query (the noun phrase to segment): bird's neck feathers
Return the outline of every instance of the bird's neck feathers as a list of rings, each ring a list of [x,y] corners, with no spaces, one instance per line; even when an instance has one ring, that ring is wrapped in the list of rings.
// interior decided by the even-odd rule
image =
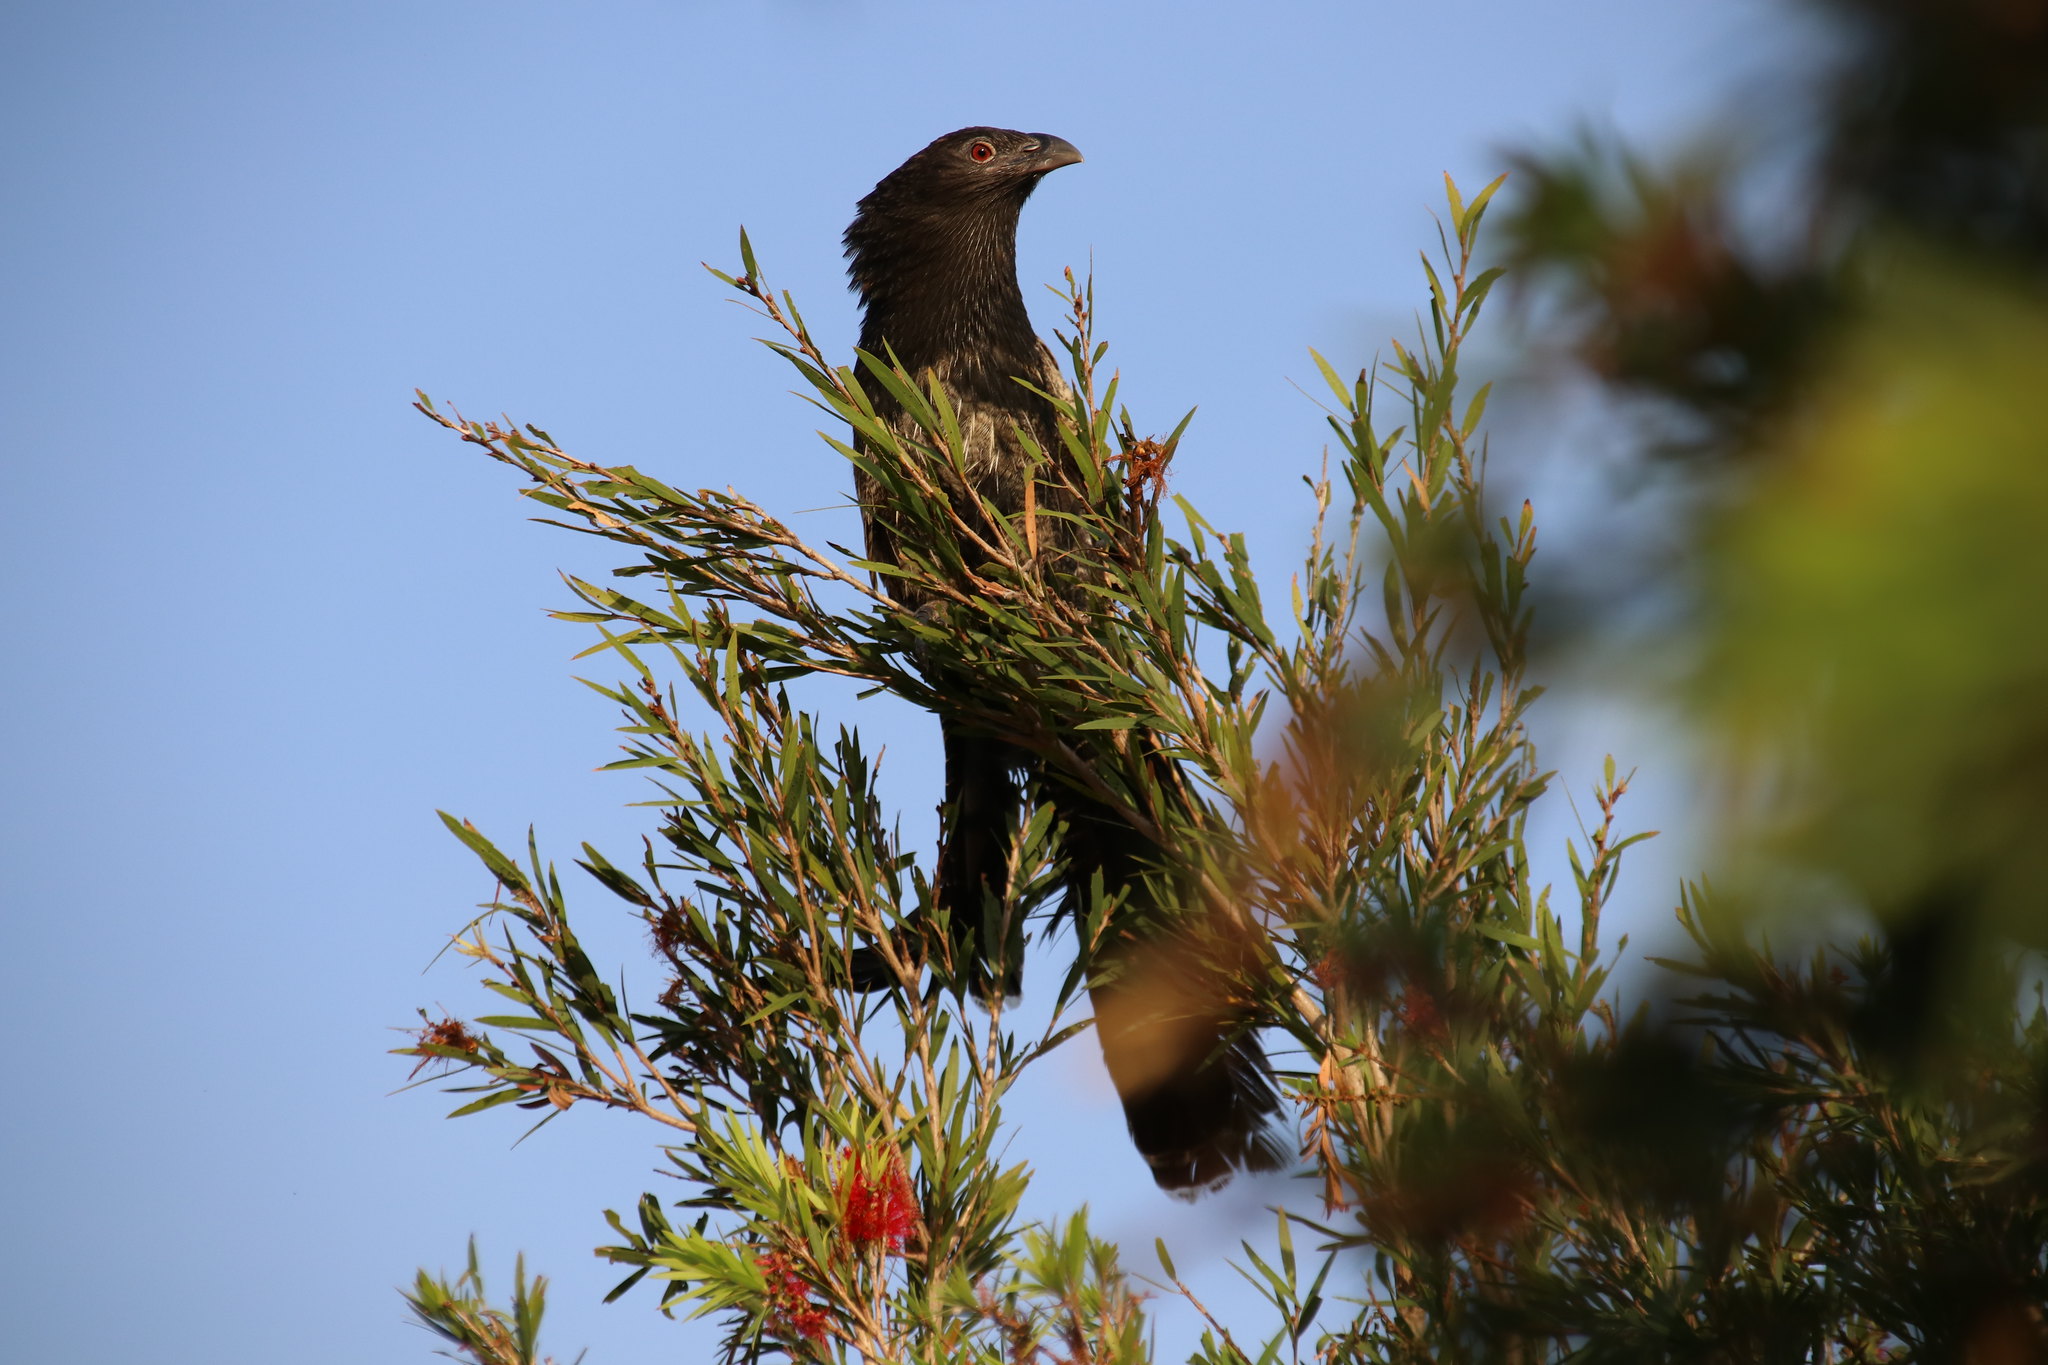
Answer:
[[[1035,353],[1037,344],[1017,280],[1015,234],[1022,201],[982,204],[973,213],[934,214],[867,204],[846,235],[851,278],[865,308],[860,347],[883,357],[892,348],[907,369],[941,366],[966,354],[988,359],[1013,353],[1020,359]]]

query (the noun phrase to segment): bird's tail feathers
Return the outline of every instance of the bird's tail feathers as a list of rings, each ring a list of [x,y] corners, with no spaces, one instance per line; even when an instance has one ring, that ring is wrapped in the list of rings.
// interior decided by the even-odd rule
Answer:
[[[1287,1164],[1288,1151],[1273,1126],[1281,1100],[1254,1025],[1256,1012],[1215,963],[1206,961],[1192,944],[1163,935],[1118,947],[1107,971],[1090,987],[1098,1038],[1132,1138],[1161,1188],[1190,1198],[1217,1187],[1239,1171],[1272,1171]]]

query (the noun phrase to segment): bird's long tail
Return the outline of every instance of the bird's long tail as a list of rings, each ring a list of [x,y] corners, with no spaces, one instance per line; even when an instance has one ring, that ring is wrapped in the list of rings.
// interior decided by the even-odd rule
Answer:
[[[1235,965],[1218,948],[1218,935],[1181,906],[1161,904],[1176,878],[1155,843],[1093,795],[1059,782],[1048,791],[1063,824],[1068,910],[1076,910],[1100,895],[1115,903],[1111,923],[1092,962],[1090,994],[1100,1046],[1133,1140],[1160,1188],[1190,1196],[1215,1188],[1239,1170],[1266,1171],[1283,1167],[1287,1155],[1271,1124],[1281,1105]],[[1014,997],[1021,992],[1021,935],[990,923],[985,909],[1004,900],[1012,851],[1012,823],[1022,796],[1017,774],[1029,755],[1013,745],[944,721],[946,820],[933,897],[948,925],[947,943],[928,942],[915,951],[920,959],[940,956],[976,995]],[[874,948],[862,947],[853,956],[853,985],[862,990],[886,989],[895,980]],[[914,934],[932,931],[921,923],[908,926]]]
[[[1119,1096],[1132,1139],[1161,1189],[1191,1196],[1219,1186],[1239,1170],[1268,1171],[1283,1167],[1287,1156],[1270,1123],[1280,1104],[1263,1050],[1244,1016],[1218,1005],[1215,993],[1204,989],[1204,974],[1162,959],[1133,944],[1121,979],[1090,988],[1098,1037],[1106,1065]]]
[[[1099,1043],[1133,1140],[1160,1188],[1190,1196],[1217,1187],[1238,1170],[1268,1171],[1285,1165],[1286,1153],[1270,1124],[1281,1105],[1241,982],[1248,961],[1234,961],[1228,945],[1242,946],[1241,934],[1204,921],[1187,907],[1200,903],[1192,894],[1173,895],[1187,905],[1160,904],[1179,878],[1151,840],[1093,798],[1070,789],[1056,796],[1065,823],[1069,906],[1079,907],[1097,893],[1118,899],[1111,927],[1096,955],[1090,991]],[[1154,767],[1164,770],[1167,760],[1153,755]]]

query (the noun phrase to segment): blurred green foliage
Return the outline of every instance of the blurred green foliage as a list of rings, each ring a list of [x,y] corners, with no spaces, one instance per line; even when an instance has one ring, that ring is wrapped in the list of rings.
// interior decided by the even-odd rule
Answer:
[[[2039,403],[2048,386],[2048,310],[2007,277],[1965,270],[1920,250],[1900,249],[1875,268],[1857,316],[1805,393],[1802,417],[1775,430],[1768,462],[1708,541],[1711,642],[1697,686],[1711,716],[1737,740],[1734,756],[1762,788],[1740,792],[1727,838],[1736,852],[1780,857],[1830,874],[1854,900],[1896,925],[1922,914],[1970,918],[1975,929],[2036,948],[2048,947],[2048,896],[2040,856],[2048,841],[2048,438]],[[1757,890],[1781,910],[1799,892]]]
[[[2048,814],[2048,445],[2037,410],[2048,363],[2048,4],[2038,0],[1821,0],[1788,7],[1828,19],[1830,42],[1775,93],[1731,111],[1687,151],[1661,162],[1606,138],[1525,158],[1507,249],[1583,364],[1653,413],[1640,430],[1645,457],[1680,448],[1692,457],[1680,467],[1644,460],[1693,495],[1664,539],[1690,548],[1669,561],[1697,609],[1635,649],[1696,661],[1688,691],[1725,797],[1716,863],[1725,903],[1830,928],[1844,910],[1869,914],[1913,946],[1917,1027],[1939,1028],[1938,1009],[1978,994],[1968,968],[2007,947],[2048,947],[2048,899],[2032,866]]]

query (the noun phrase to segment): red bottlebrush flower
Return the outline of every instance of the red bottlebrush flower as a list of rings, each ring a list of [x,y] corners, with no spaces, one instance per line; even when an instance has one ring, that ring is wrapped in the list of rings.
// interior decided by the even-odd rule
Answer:
[[[420,1048],[435,1047],[457,1049],[472,1056],[480,1050],[481,1040],[467,1030],[464,1024],[452,1018],[445,1018],[438,1021],[430,1021],[422,1028],[416,1031],[416,1046]],[[429,1055],[422,1058],[410,1074],[416,1076],[418,1072],[434,1060],[452,1060]]]
[[[1325,993],[1334,989],[1343,978],[1343,964],[1338,954],[1332,951],[1324,954],[1310,966],[1310,976]]]
[[[457,1048],[472,1053],[478,1049],[479,1041],[470,1034],[463,1023],[452,1018],[445,1018],[438,1021],[432,1021],[417,1032],[419,1045]]]
[[[771,1330],[786,1338],[813,1341],[822,1340],[827,1333],[829,1316],[825,1308],[811,1300],[809,1287],[783,1254],[770,1251],[756,1258],[755,1265],[762,1271],[767,1282],[766,1301],[766,1319]]]
[[[667,906],[658,912],[650,913],[647,917],[651,939],[656,950],[665,955],[673,954],[686,942],[689,929],[688,919],[682,910],[674,906]]]
[[[1440,1039],[1446,1034],[1445,1025],[1433,997],[1425,990],[1412,986],[1403,993],[1398,1009],[1402,1022],[1414,1034],[1432,1040]]]
[[[1170,456],[1163,443],[1147,438],[1130,442],[1121,455],[1127,463],[1125,474],[1126,491],[1135,504],[1148,493],[1150,500],[1156,502],[1165,487],[1165,471]]]
[[[789,1314],[786,1321],[786,1330],[794,1337],[809,1341],[820,1341],[827,1335],[828,1315],[824,1309],[814,1304]]]
[[[841,1227],[850,1241],[862,1247],[879,1243],[890,1252],[900,1251],[908,1234],[917,1226],[918,1216],[914,1195],[900,1158],[892,1154],[886,1170],[872,1175],[863,1170],[861,1158],[855,1155],[837,1189],[841,1213]]]

